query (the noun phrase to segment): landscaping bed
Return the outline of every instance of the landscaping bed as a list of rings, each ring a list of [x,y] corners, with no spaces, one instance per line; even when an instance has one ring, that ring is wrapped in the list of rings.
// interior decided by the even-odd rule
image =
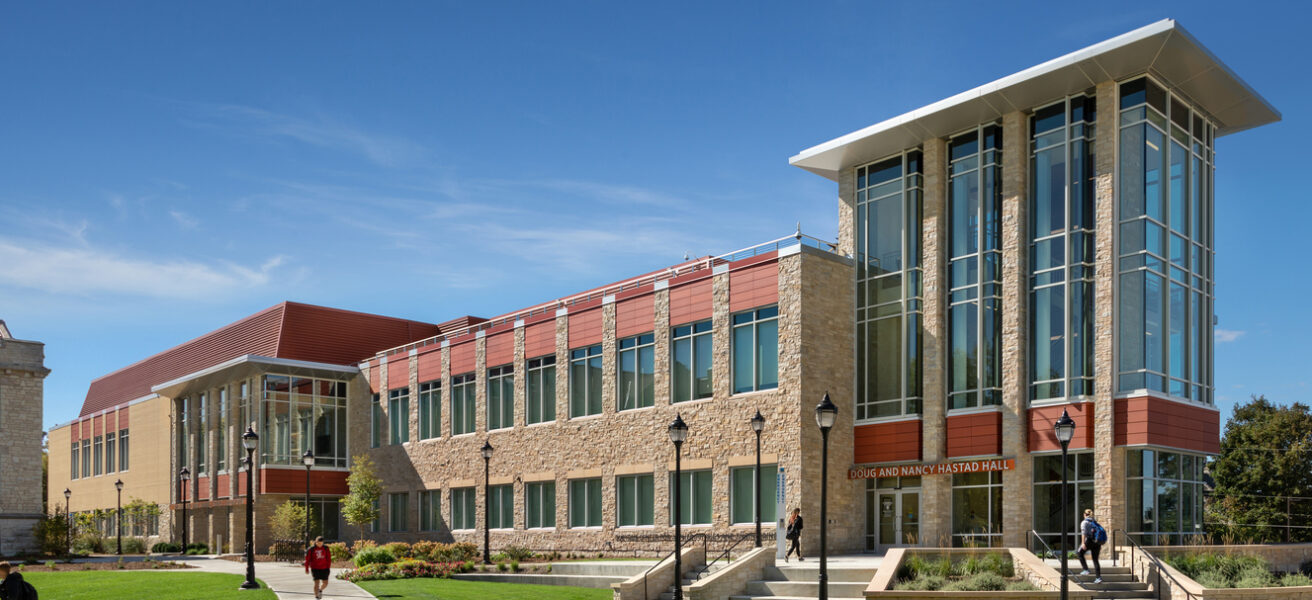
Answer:
[[[907,556],[899,568],[896,582],[892,589],[902,591],[1035,591],[1039,588],[1016,576],[1011,556],[1003,552],[988,552],[957,556],[943,556],[933,557],[914,554]]]
[[[349,559],[355,568],[341,571],[336,577],[353,582],[396,579],[427,578],[449,578],[452,574],[474,572],[549,573],[551,566],[544,557],[520,547],[508,547],[492,556],[493,565],[482,564],[479,548],[471,543],[443,543],[423,541],[410,544],[399,542],[377,545],[370,541],[361,541],[348,548],[343,542],[329,545],[335,562]]]
[[[1162,557],[1166,563],[1205,588],[1221,589],[1230,588],[1262,588],[1312,586],[1312,577],[1305,573],[1288,573],[1275,571],[1268,560],[1260,556],[1207,551],[1185,553],[1175,553]]]
[[[138,561],[107,561],[85,562],[60,562],[52,560],[41,563],[17,565],[14,571],[25,574],[39,572],[105,571],[128,570],[153,570],[190,569],[195,567],[182,563],[171,561],[161,561],[150,559],[146,559]]]

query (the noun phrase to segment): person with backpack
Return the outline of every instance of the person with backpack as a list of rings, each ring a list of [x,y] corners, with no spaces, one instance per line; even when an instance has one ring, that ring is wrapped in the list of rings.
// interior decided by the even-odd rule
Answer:
[[[13,570],[9,562],[0,561],[0,600],[38,600],[37,592],[33,586],[24,580],[21,574]]]
[[[785,538],[791,542],[789,547],[785,556],[785,561],[788,562],[790,556],[795,552],[799,561],[804,561],[800,549],[800,534],[803,528],[803,521],[800,508],[794,508],[787,525]]]
[[[1089,575],[1088,565],[1085,559],[1086,552],[1091,553],[1095,571],[1094,584],[1102,583],[1099,559],[1101,547],[1107,540],[1106,530],[1095,520],[1091,509],[1085,509],[1084,518],[1080,525],[1082,543],[1077,553],[1082,569],[1081,575]]]
[[[312,573],[314,588],[314,595],[315,599],[322,598],[322,594],[328,583],[332,559],[330,548],[325,546],[323,536],[317,536],[314,541],[313,545],[308,549],[303,564],[307,573]]]

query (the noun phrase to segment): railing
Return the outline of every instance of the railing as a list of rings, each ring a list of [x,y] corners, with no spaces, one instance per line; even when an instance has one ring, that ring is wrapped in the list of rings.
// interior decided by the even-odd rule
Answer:
[[[1036,548],[1032,541],[1036,541],[1046,549],[1046,556],[1056,556],[1059,560],[1061,556],[1056,554],[1043,538],[1037,531],[1032,529],[1026,534],[1030,539],[1029,547]],[[1064,578],[1078,583],[1078,579],[1074,579],[1074,574],[1072,570],[1069,566],[1069,559],[1067,563],[1066,571],[1063,575]]]
[[[1117,529],[1112,532],[1113,553],[1115,553],[1115,534],[1120,533],[1129,544],[1131,555],[1130,568],[1138,581],[1143,581],[1138,572],[1138,564],[1135,558],[1136,552],[1142,552],[1150,561],[1155,568],[1157,581],[1154,587],[1157,597],[1161,599],[1162,587],[1162,575],[1165,574],[1174,584],[1174,589],[1182,591],[1192,600],[1197,597],[1185,587],[1184,584],[1165,569],[1165,565],[1154,555],[1143,549],[1126,531]]]
[[[731,552],[743,542],[755,538],[755,533],[738,535],[733,541],[733,543],[723,550],[713,559],[709,561],[701,568],[696,571],[693,576],[693,580],[698,580],[704,575],[708,573],[713,565],[724,558],[726,563],[732,562]]]
[[[693,533],[681,541],[681,547],[677,550],[673,550],[660,557],[657,562],[644,572],[643,577],[643,599],[648,598],[648,588],[647,583],[650,572],[663,563],[664,560],[674,555],[676,551],[681,551],[684,546],[690,545],[689,542],[701,537],[703,548],[703,557],[705,554],[708,541],[705,533]],[[682,586],[682,573],[675,572],[674,576],[675,586]]]

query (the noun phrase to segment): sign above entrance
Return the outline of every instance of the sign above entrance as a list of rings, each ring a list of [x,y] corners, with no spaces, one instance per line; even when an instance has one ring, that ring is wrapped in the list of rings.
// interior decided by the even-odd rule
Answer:
[[[852,467],[848,473],[848,479],[865,479],[891,477],[909,477],[931,475],[985,472],[1014,470],[1014,459],[992,459],[960,462],[949,462],[933,464],[911,464],[880,467]]]

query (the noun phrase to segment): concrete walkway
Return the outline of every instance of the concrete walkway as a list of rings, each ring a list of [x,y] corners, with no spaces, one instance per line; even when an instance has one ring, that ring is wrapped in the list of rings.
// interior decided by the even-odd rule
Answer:
[[[306,600],[313,599],[313,582],[302,566],[283,562],[257,562],[255,566],[256,576],[275,592],[280,600]],[[334,569],[323,596],[324,600],[350,600],[373,599],[376,598],[353,583],[335,578],[339,570]],[[203,571],[235,574],[244,576],[246,571],[245,563],[209,557],[178,557],[173,560],[195,566]]]

